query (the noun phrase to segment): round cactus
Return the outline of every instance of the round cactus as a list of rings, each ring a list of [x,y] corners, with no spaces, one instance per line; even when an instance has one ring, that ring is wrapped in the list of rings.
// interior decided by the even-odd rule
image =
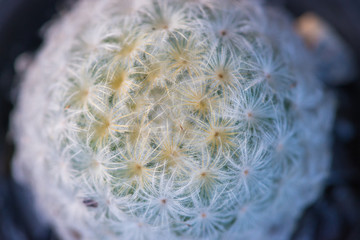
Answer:
[[[13,118],[15,139],[18,148],[13,170],[18,179],[31,184],[40,208],[64,239],[240,239],[287,239],[302,209],[314,200],[320,191],[329,166],[329,136],[333,115],[333,99],[315,77],[312,60],[293,31],[289,20],[279,12],[251,0],[203,1],[149,1],[103,0],[99,1],[82,1],[70,12],[55,22],[47,32],[45,45],[28,71],[22,84],[18,106]]]

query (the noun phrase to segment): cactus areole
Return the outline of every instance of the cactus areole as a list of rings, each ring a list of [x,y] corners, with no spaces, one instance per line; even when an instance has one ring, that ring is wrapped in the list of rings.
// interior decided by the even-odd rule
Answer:
[[[329,137],[333,116],[333,99],[315,76],[311,57],[293,32],[290,20],[281,13],[257,1],[243,0],[131,1],[121,0],[79,1],[75,8],[54,22],[47,31],[45,44],[24,76],[16,110],[13,116],[13,130],[17,148],[14,164],[14,173],[18,180],[30,185],[36,197],[40,214],[54,226],[62,238],[67,239],[287,239],[303,209],[314,200],[320,192],[329,167]]]

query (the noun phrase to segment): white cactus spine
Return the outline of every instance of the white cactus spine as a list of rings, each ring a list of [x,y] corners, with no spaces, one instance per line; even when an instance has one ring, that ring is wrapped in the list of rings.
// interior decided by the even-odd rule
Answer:
[[[105,0],[101,1],[83,1],[49,30],[46,45],[27,74],[14,119],[14,131],[18,147],[14,173],[21,179],[29,181],[46,215],[65,238],[104,239],[237,239],[242,236],[246,239],[287,238],[301,210],[317,196],[328,168],[328,135],[333,114],[332,99],[313,76],[310,60],[288,25],[280,22],[268,9],[255,1],[170,1],[136,2],[133,6],[124,1]]]

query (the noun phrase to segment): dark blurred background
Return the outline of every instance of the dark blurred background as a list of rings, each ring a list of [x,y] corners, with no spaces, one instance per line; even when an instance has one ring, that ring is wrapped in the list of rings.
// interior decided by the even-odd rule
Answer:
[[[13,180],[11,174],[11,160],[14,149],[8,129],[9,125],[9,115],[15,102],[16,93],[13,89],[17,81],[15,76],[14,63],[16,57],[25,52],[32,54],[41,44],[42,40],[40,30],[43,24],[60,12],[70,8],[76,0],[0,0],[0,240],[54,240],[58,239],[50,227],[40,221],[35,217],[29,192]],[[335,91],[338,97],[338,107],[336,120],[333,132],[334,141],[333,148],[333,161],[331,173],[327,181],[325,190],[321,197],[304,212],[292,237],[295,240],[360,240],[360,234],[360,105],[360,79],[358,75],[348,80],[346,84],[338,85],[327,85]],[[283,7],[296,17],[307,11],[312,11],[327,21],[339,34],[349,46],[355,57],[356,68],[360,73],[360,0],[268,0],[269,3]]]

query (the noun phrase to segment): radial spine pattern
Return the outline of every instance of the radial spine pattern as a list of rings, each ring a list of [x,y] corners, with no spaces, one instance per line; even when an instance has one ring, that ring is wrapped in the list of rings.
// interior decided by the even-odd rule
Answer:
[[[291,28],[290,19],[258,2],[247,0],[168,1],[164,0],[144,1],[108,0],[80,2],[73,10],[55,22],[48,30],[45,45],[28,71],[22,84],[18,106],[13,118],[14,134],[18,148],[14,165],[14,172],[18,179],[30,184],[36,196],[39,208],[65,239],[286,239],[303,208],[315,199],[327,174],[329,163],[329,137],[333,115],[333,99],[314,76],[312,60]]]

